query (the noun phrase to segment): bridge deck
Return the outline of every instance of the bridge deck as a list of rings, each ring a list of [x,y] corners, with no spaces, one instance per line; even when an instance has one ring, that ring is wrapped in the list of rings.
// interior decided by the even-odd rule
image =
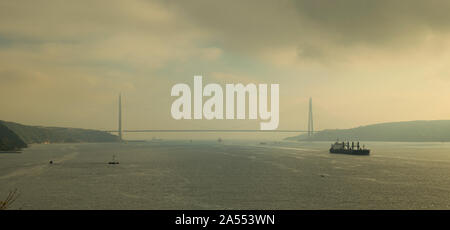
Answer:
[[[278,132],[292,133],[307,132],[309,131],[304,130],[247,130],[249,129],[243,130],[238,130],[240,129],[235,130],[221,129],[164,129],[166,130],[158,129],[148,129],[144,130],[122,130],[122,132],[159,132],[163,133],[172,132],[225,132],[229,133],[246,132],[267,132],[271,133]],[[116,130],[109,130],[105,132],[109,132],[116,133],[120,131]]]

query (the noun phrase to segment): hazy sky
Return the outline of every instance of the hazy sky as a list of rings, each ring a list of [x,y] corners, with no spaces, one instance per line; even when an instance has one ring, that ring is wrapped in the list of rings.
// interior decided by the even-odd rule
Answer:
[[[450,1],[417,0],[399,1],[392,0],[304,1],[280,0],[228,1],[144,1],[138,0],[116,1],[112,0],[98,1],[40,1],[0,0],[0,119],[28,124],[103,129],[115,129],[117,125],[117,95],[122,91],[124,108],[124,129],[215,128],[241,128],[258,129],[260,121],[174,121],[170,115],[170,106],[175,98],[170,97],[170,89],[174,84],[183,82],[192,85],[194,74],[203,75],[204,82],[231,83],[280,83],[280,129],[307,129],[308,97],[313,97],[315,129],[347,128],[374,123],[390,121],[450,119]]]

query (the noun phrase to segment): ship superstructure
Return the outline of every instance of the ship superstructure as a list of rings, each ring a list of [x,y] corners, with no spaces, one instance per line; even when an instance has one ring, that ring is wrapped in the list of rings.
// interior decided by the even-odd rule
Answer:
[[[355,142],[351,142],[351,144],[350,146],[350,142],[341,142],[337,141],[333,144],[332,144],[330,149],[330,153],[335,153],[359,155],[368,155],[370,154],[370,150],[365,148],[365,146],[361,147],[359,141],[355,144]]]

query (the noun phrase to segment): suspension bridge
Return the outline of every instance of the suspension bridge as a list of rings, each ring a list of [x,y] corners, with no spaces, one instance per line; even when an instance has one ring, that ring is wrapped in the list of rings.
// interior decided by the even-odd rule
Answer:
[[[105,132],[117,133],[121,141],[123,133],[308,133],[309,136],[312,136],[314,133],[313,119],[312,104],[312,98],[309,99],[308,127],[308,130],[294,130],[282,129],[268,130],[246,129],[122,129],[122,102],[121,95],[119,95],[119,99],[118,114],[119,114],[118,121],[118,130],[108,130]]]

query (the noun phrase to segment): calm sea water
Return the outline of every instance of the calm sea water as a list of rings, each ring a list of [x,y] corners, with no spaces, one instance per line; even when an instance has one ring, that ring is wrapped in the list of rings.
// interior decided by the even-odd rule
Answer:
[[[92,144],[65,144],[33,145],[19,154],[9,153],[0,153],[0,199],[4,199],[9,191],[17,188],[20,194],[12,209],[450,209],[450,143],[393,143],[371,142],[365,144],[372,149],[372,156],[333,155],[328,153],[330,142],[300,143],[289,142],[261,144],[257,142],[235,142],[195,141],[191,143],[186,141],[165,141],[159,142]],[[107,165],[114,154],[120,165]]]

